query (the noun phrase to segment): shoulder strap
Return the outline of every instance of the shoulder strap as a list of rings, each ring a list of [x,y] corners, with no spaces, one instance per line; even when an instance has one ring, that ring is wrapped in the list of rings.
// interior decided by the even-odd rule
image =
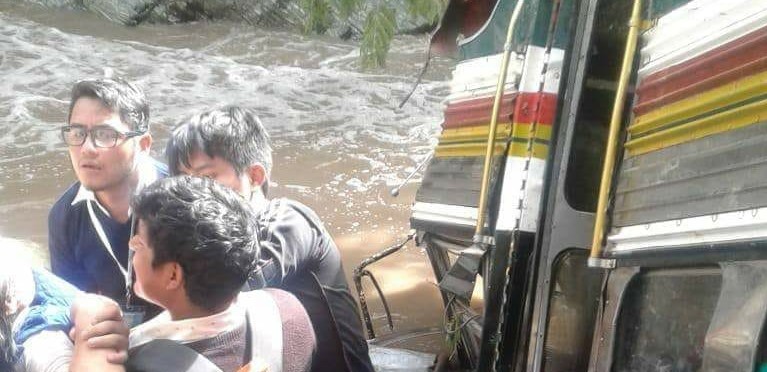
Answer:
[[[248,313],[248,338],[251,351],[250,355],[253,360],[258,359],[267,365],[270,372],[281,372],[283,369],[283,344],[282,323],[280,313],[277,305],[270,294],[262,290],[256,290],[256,291],[244,292],[239,295],[238,300]]]
[[[244,358],[245,364],[243,367],[247,366],[252,361],[253,357],[253,351],[252,336],[253,338],[251,320],[247,310],[245,313],[245,326],[246,330],[245,339],[245,354]]]
[[[254,358],[253,356],[252,331],[251,317],[246,310],[246,342],[244,359],[245,363],[237,372],[271,372],[268,365],[265,360],[263,360],[258,357]]]
[[[137,348],[130,354],[126,366],[127,372],[164,372],[168,371],[199,372],[223,372],[220,368],[205,357],[192,349],[184,345],[177,342],[165,339],[158,339],[149,342]]]

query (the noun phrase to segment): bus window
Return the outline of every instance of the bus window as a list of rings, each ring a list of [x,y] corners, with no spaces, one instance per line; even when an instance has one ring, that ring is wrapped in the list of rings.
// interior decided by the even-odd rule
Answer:
[[[721,262],[723,280],[721,292],[715,313],[707,332],[702,371],[751,371],[755,369],[760,372],[767,371],[766,351],[764,326],[767,309],[767,261],[744,261],[740,262]]]
[[[653,270],[640,274],[629,284],[621,308],[616,329],[613,368],[613,372],[644,371],[700,371],[703,361],[704,341],[716,307],[722,285],[722,275],[720,267],[710,268]]]
[[[597,10],[588,66],[578,108],[565,184],[565,197],[573,209],[589,212],[595,211],[601,175],[602,165],[608,134],[608,130],[621,62],[625,48],[625,42],[628,31],[628,19],[631,12],[632,1],[618,1],[601,2]],[[632,102],[630,97],[626,102]]]
[[[587,267],[588,251],[581,249],[571,249],[561,253],[554,263],[553,269],[551,295],[546,330],[543,360],[543,371],[550,372],[568,372],[587,371],[600,291],[604,271]]]

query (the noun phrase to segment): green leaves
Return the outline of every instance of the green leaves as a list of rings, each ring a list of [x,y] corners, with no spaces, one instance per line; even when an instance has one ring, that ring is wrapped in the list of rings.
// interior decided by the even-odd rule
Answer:
[[[374,68],[383,66],[394,35],[398,32],[411,33],[421,33],[437,24],[447,5],[450,0],[143,0],[144,5],[133,10],[133,16],[119,21],[129,25],[137,25],[141,23],[156,20],[174,23],[202,20],[231,19],[241,19],[254,26],[300,28],[305,34],[332,34],[344,39],[358,39],[360,43],[360,58],[362,68]],[[111,9],[107,11],[98,11],[103,14],[121,13]],[[116,4],[131,3],[142,0],[120,1]],[[669,2],[678,2],[684,0],[657,0]],[[110,2],[87,0],[99,4]]]
[[[449,0],[298,0],[298,5],[306,16],[303,26],[304,33],[324,34],[339,24],[349,24],[352,36],[356,32],[361,35],[360,46],[361,65],[365,68],[374,68],[383,66],[392,40],[398,28],[398,19],[402,19],[403,11],[405,16],[424,21],[428,24],[434,25],[438,22]],[[361,15],[367,13],[361,32],[355,25],[352,19],[359,21]]]
[[[303,26],[304,28],[304,33],[312,33],[323,34],[333,25],[333,18],[330,3],[326,0],[299,0],[299,5],[307,16]]]
[[[367,16],[363,30],[362,38],[360,46],[360,53],[362,66],[366,68],[383,66],[396,28],[396,24],[395,11],[384,5],[380,5]]]
[[[418,17],[431,24],[436,24],[439,20],[441,16],[448,4],[448,0],[405,0],[409,14],[414,17]]]
[[[331,0],[333,7],[337,12],[340,19],[344,20],[348,20],[355,12],[360,6],[362,0]]]

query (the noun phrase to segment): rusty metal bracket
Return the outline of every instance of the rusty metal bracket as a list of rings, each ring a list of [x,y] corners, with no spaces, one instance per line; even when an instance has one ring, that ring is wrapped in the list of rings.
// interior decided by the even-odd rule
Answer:
[[[393,321],[388,303],[377,281],[374,276],[366,267],[400,250],[410,241],[416,237],[416,230],[411,230],[405,240],[370,256],[362,261],[353,271],[353,278],[359,299],[364,322],[368,335],[370,339],[375,338],[375,332],[373,328],[371,316],[368,308],[364,289],[362,285],[362,277],[368,277],[373,284],[383,304],[389,328],[393,332]]]

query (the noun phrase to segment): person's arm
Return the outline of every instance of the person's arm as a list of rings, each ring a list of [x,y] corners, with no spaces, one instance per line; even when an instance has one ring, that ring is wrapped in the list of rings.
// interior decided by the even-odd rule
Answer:
[[[312,226],[304,215],[300,213],[285,200],[276,200],[271,202],[268,208],[260,214],[259,223],[259,241],[262,257],[269,257],[275,270],[272,276],[265,278],[269,285],[278,285],[287,280],[297,273],[307,270],[313,270],[318,264],[315,249],[318,230]]]
[[[24,366],[26,372],[68,372],[73,350],[73,344],[65,332],[60,330],[45,330],[31,336],[23,343],[24,353]]]
[[[104,349],[110,351],[107,355],[107,361],[114,364],[125,364],[128,358],[129,338],[129,333],[130,329],[124,320],[121,310],[116,306],[107,306],[92,320],[92,325],[84,330],[81,337],[86,340],[89,347],[96,349]],[[74,339],[74,334],[70,337]]]
[[[71,233],[70,221],[67,217],[67,203],[63,202],[59,200],[50,211],[48,219],[48,244],[50,256],[51,271],[58,276],[82,290],[88,290],[90,280],[88,275],[82,266],[77,263],[74,254],[74,250],[69,241],[69,237]]]
[[[122,364],[111,363],[117,360],[124,362],[127,355],[127,345],[128,329],[124,326],[120,326],[111,321],[115,314],[120,314],[119,306],[113,301],[103,296],[88,294],[77,298],[72,308],[73,329],[70,336],[74,339],[74,349],[70,366],[70,372],[89,371],[120,372],[126,371]],[[109,345],[114,348],[103,348],[104,344]]]

